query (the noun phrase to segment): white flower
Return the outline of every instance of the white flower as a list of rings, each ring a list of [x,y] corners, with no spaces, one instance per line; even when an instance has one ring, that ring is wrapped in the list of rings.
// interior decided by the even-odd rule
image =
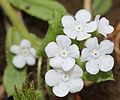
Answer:
[[[112,42],[108,40],[103,40],[100,44],[99,46],[98,41],[98,40],[95,36],[94,38],[91,38],[87,40],[85,44],[86,48],[85,47],[82,51],[81,57],[81,61],[87,61],[86,66],[87,73],[88,72],[91,74],[97,74],[99,71],[100,70],[104,72],[110,71],[113,67],[114,63],[114,61],[113,57],[108,54],[111,54],[113,52],[114,46],[113,42]]]
[[[62,19],[62,24],[64,28],[63,30],[66,35],[72,39],[78,38],[76,39],[80,41],[81,41],[90,37],[92,35],[87,33],[90,33],[96,30],[97,26],[97,25],[96,21],[93,21],[89,22],[91,18],[91,16],[90,12],[84,9],[81,10],[80,10],[76,13],[75,18],[75,19],[71,16],[63,16]]]
[[[68,71],[69,70],[74,66],[75,62],[75,58],[78,58],[79,56],[79,49],[76,44],[71,45],[71,41],[70,38],[64,35],[58,35],[56,39],[56,42],[51,42],[46,46],[45,51],[47,55],[47,56],[51,58],[50,61],[50,65],[54,68],[58,68],[62,67],[64,71]]]
[[[13,64],[16,66],[14,67],[21,68],[22,68],[26,65],[24,64],[33,65],[35,64],[36,50],[35,49],[31,47],[31,43],[27,40],[26,41],[25,39],[21,41],[20,46],[18,45],[13,45],[10,50],[11,50],[12,53],[16,54],[14,58],[13,59]]]
[[[83,73],[82,69],[77,65],[75,65],[70,71],[66,72],[65,72],[62,70],[55,70],[53,69],[48,71],[45,76],[45,80],[47,84],[47,85],[52,86],[53,86],[53,92],[56,96],[61,97],[62,97],[66,96],[69,92],[70,91],[72,93],[79,92],[83,87],[84,86],[83,81],[81,78]]]
[[[95,17],[95,21],[96,21],[98,25],[97,26],[97,31],[104,36],[107,37],[107,34],[109,34],[113,32],[114,30],[113,26],[109,25],[109,20],[108,20],[104,17],[100,19],[100,15],[98,15]]]

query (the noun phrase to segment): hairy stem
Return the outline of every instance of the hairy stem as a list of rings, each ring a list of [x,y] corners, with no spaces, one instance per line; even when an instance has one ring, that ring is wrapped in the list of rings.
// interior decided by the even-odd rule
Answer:
[[[38,61],[37,74],[37,86],[38,90],[41,90],[41,80],[40,82],[41,78],[41,67],[42,61],[42,57],[40,57]]]

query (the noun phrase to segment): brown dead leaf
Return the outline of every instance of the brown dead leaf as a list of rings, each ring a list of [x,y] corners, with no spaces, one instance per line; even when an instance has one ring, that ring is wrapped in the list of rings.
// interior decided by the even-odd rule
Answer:
[[[108,39],[112,40],[114,42],[115,46],[115,51],[114,49],[115,53],[115,57],[118,63],[120,64],[120,24],[119,22],[115,30],[112,34],[108,35]]]

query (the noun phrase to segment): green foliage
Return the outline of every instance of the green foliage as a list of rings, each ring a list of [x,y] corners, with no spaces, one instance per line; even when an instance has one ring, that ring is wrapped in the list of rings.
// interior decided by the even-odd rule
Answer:
[[[80,62],[80,61],[78,58],[76,63],[83,69],[83,72],[84,70],[83,77],[82,76],[83,80],[93,81],[94,82],[99,82],[97,83],[109,80],[114,80],[114,79],[112,71],[106,72],[101,72],[101,71],[97,74],[96,75],[92,75],[87,72],[85,68],[85,62]]]
[[[49,42],[54,41],[55,41],[56,36],[60,34],[63,34],[63,30],[61,22],[61,19],[63,15],[60,13],[56,11],[53,13],[52,19],[49,21],[49,28],[45,37],[40,44],[40,48],[41,46],[40,51],[40,55],[44,54],[44,49]]]
[[[12,3],[16,8],[18,8],[33,16],[34,16],[43,20],[47,20],[46,21],[51,19],[52,17],[52,15],[55,10],[59,13],[63,14],[67,13],[66,9],[59,3],[57,1],[53,0],[9,0],[11,4]]]
[[[33,80],[30,84],[30,82],[26,80],[22,85],[22,89],[20,89],[16,88],[16,85],[15,87],[15,91],[13,95],[14,99],[15,100],[45,100],[43,95],[42,92],[43,91],[37,90],[35,92],[34,84]]]
[[[112,0],[93,0],[93,5],[92,3],[93,11],[94,16],[95,15],[99,14],[103,15],[104,14],[108,11],[109,11],[110,7],[111,9],[112,4]]]
[[[6,56],[7,64],[4,74],[4,80],[3,78],[5,88],[8,95],[9,96],[13,94],[14,90],[14,85],[18,86],[17,87],[17,88],[21,88],[21,84],[25,81],[27,70],[26,66],[23,70],[22,68],[22,70],[16,69],[12,63],[13,55],[10,51],[10,47],[14,44],[18,44],[20,42],[21,38],[20,33],[19,35],[19,31],[18,33],[15,28],[10,28],[7,34],[6,41]]]
[[[17,8],[19,8],[19,9],[24,11],[31,15],[36,17],[40,19],[48,21],[49,25],[49,27],[46,35],[44,39],[41,41],[39,43],[40,46],[35,45],[37,46],[34,47],[40,47],[38,48],[40,49],[36,48],[38,52],[38,55],[41,56],[41,55],[43,56],[45,54],[44,51],[45,46],[50,42],[54,40],[55,40],[55,39],[58,34],[62,34],[63,32],[62,30],[61,19],[63,15],[67,14],[67,11],[66,10],[61,4],[54,0],[9,0],[11,4]],[[31,40],[36,40],[34,39],[30,40],[32,41],[33,45],[35,41],[33,41]]]
[[[16,85],[15,88],[15,93],[13,95],[15,100],[35,100],[34,86],[34,83],[33,82],[29,83],[27,80],[26,82],[22,84],[22,89],[20,90],[16,88]]]
[[[36,90],[35,93],[35,97],[36,99],[34,100],[45,100],[45,98],[43,92],[40,90]],[[33,99],[32,98],[32,100],[33,100]]]
[[[85,81],[86,80],[92,81],[95,82],[99,82],[97,83],[109,80],[114,80],[113,76],[112,71],[106,72],[99,72],[98,74],[94,75],[89,74],[87,71],[83,73],[85,74],[83,76]]]

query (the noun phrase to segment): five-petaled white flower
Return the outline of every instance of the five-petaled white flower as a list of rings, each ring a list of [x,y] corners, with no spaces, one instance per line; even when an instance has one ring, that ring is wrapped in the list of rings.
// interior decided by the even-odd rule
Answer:
[[[75,62],[75,58],[78,58],[79,56],[79,50],[78,46],[74,44],[72,45],[71,46],[71,42],[70,38],[64,35],[58,35],[56,39],[56,44],[55,42],[51,42],[46,46],[45,51],[47,55],[47,56],[51,58],[50,61],[50,65],[54,68],[60,68],[62,67],[64,71],[68,71],[74,66]]]
[[[114,30],[113,26],[109,25],[109,20],[108,20],[104,17],[100,19],[100,15],[98,15],[95,17],[95,21],[97,22],[97,31],[104,36],[107,37],[107,34],[109,34],[113,32]]]
[[[80,41],[81,41],[90,37],[92,35],[87,33],[90,33],[96,30],[97,26],[97,25],[96,21],[93,21],[89,22],[91,18],[91,16],[90,12],[84,9],[81,10],[80,10],[76,13],[75,18],[75,19],[71,16],[63,16],[62,19],[62,24],[64,28],[63,30],[66,35],[72,39],[78,38],[76,39]]]
[[[91,38],[87,40],[85,44],[86,48],[85,47],[82,51],[81,57],[81,61],[87,61],[86,64],[86,69],[88,73],[93,74],[97,74],[99,71],[100,70],[104,72],[110,71],[113,67],[114,63],[114,60],[112,56],[108,54],[111,54],[113,51],[114,47],[114,43],[108,40],[104,40],[99,44],[98,45],[98,40],[95,36],[94,38]]]
[[[13,59],[13,64],[16,65],[14,66],[18,68],[22,68],[26,65],[24,64],[33,65],[34,65],[36,60],[35,61],[36,55],[36,50],[35,49],[31,47],[31,44],[28,40],[24,39],[23,39],[20,44],[20,46],[18,45],[13,45],[10,50],[11,50],[12,53],[16,54],[14,58]]]
[[[47,85],[52,86],[53,86],[53,92],[56,96],[61,97],[62,97],[66,96],[69,92],[70,91],[72,93],[79,92],[83,87],[84,86],[83,81],[81,78],[83,73],[82,69],[77,65],[75,65],[70,71],[66,72],[62,71],[64,70],[56,69],[58,70],[53,69],[48,71],[45,76],[45,80],[47,84]]]

